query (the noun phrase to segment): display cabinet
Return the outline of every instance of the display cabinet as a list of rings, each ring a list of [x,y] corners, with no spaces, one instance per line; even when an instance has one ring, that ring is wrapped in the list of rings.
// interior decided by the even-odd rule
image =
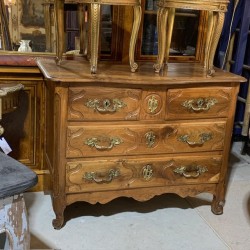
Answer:
[[[191,10],[177,9],[176,12],[170,51],[170,61],[196,61],[198,62],[202,60],[202,47],[204,49],[207,18],[205,13],[201,11]],[[106,6],[102,11],[101,36],[100,56],[101,60],[113,60],[126,62],[128,61],[129,33],[131,29],[133,17],[133,12],[131,6],[115,6]],[[157,0],[142,0],[142,20],[139,33],[136,50],[136,61],[152,61],[156,60],[158,50],[157,33],[157,29],[156,25],[157,19]]]
[[[121,6],[103,5],[102,10],[100,30],[100,60],[107,60],[128,62],[129,39],[133,20],[133,12],[131,6]],[[170,61],[201,61],[202,53],[201,49],[204,48],[205,25],[207,21],[205,13],[197,10],[191,10],[177,9],[176,12],[170,51]],[[158,52],[157,31],[157,0],[141,0],[143,14],[137,42],[136,53],[136,60],[143,61],[151,61],[155,60]],[[78,10],[66,5],[67,12],[66,19],[66,24],[68,28],[70,26],[71,20],[75,20],[73,26],[75,27],[73,31],[79,37],[79,25],[76,25],[78,18],[79,10]],[[69,40],[73,38],[68,34],[73,32],[72,30],[66,29],[67,43],[66,50],[74,50],[77,48],[69,44]],[[88,13],[85,20],[85,27],[88,31]]]

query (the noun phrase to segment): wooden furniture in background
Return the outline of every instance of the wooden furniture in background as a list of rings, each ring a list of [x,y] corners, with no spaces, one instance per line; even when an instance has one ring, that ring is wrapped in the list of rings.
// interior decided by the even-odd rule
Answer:
[[[129,60],[132,73],[135,72],[138,67],[134,60],[135,46],[139,29],[141,17],[141,4],[140,0],[98,0],[94,1],[90,0],[72,0],[71,3],[80,3],[89,4],[90,8],[90,27],[89,31],[90,37],[90,71],[95,74],[97,70],[97,66],[99,43],[100,17],[100,9],[101,5],[129,5],[133,6],[134,10],[134,17],[133,28],[131,34],[129,53]],[[57,55],[56,60],[58,65],[61,62],[64,49],[64,4],[65,0],[55,0],[56,16],[57,30],[56,28],[57,38]]]
[[[12,149],[12,151],[9,155],[22,163],[34,171],[38,176],[38,184],[32,189],[35,191],[47,190],[49,185],[49,179],[48,170],[45,169],[43,162],[44,129],[44,86],[43,77],[38,68],[32,67],[13,67],[2,66],[0,69],[0,88],[9,84],[17,85],[21,83],[24,87],[24,90],[19,93],[19,100],[20,104],[18,108],[10,113],[7,113],[3,105],[3,111],[4,115],[1,124],[4,128],[4,137]]]
[[[21,84],[13,82],[12,84],[11,82],[7,84],[1,84],[0,87],[0,122],[2,119],[2,114],[6,114],[7,113],[12,112],[17,108],[19,101],[19,91],[23,89],[25,87]],[[4,132],[4,128],[0,125],[0,136],[2,136]]]
[[[232,127],[239,84],[244,78],[218,70],[214,78],[207,78],[206,74],[199,64],[189,63],[169,64],[168,70],[159,75],[154,74],[152,64],[140,65],[139,71],[135,74],[127,71],[126,65],[117,65],[105,63],[99,63],[100,73],[92,76],[86,68],[87,63],[74,61],[63,61],[60,71],[54,60],[39,60],[38,65],[45,77],[46,85],[46,102],[45,163],[50,171],[52,180],[52,196],[53,206],[56,217],[52,225],[57,229],[61,228],[64,222],[64,209],[69,205],[77,201],[84,201],[94,204],[98,202],[106,203],[120,196],[131,197],[140,201],[145,201],[157,195],[165,193],[175,193],[183,197],[195,195],[202,192],[207,192],[213,194],[212,209],[213,213],[222,214],[225,195],[226,179]]]
[[[159,73],[159,72],[164,66],[164,58],[167,51],[167,56],[168,58],[170,43],[170,39],[172,36],[172,31],[174,15],[175,11],[172,10],[178,8],[189,9],[207,11],[209,20],[208,21],[205,49],[204,50],[204,66],[210,76],[214,74],[213,62],[216,48],[219,40],[223,25],[224,21],[225,12],[227,11],[227,6],[230,0],[196,0],[192,1],[188,0],[159,0],[158,3],[159,8],[157,13],[158,39],[158,55],[157,62],[154,66],[155,72]],[[169,20],[170,25],[169,25],[167,34],[166,35],[167,23],[167,19],[168,13],[172,14]],[[167,42],[167,37],[169,39]]]

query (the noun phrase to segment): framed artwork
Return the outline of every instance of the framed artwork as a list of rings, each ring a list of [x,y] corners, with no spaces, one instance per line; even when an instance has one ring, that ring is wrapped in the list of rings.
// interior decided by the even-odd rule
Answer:
[[[24,27],[44,27],[44,17],[43,0],[21,0],[21,6],[22,10],[21,23]]]

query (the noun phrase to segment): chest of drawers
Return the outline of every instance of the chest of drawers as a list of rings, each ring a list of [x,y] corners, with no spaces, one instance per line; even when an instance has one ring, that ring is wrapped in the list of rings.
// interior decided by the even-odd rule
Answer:
[[[39,68],[45,76],[46,86],[46,123],[45,160],[52,177],[52,196],[53,206],[56,217],[53,221],[53,226],[58,229],[63,225],[65,207],[77,201],[85,201],[93,204],[98,203],[106,203],[120,196],[131,197],[139,201],[145,201],[155,196],[165,193],[175,193],[183,197],[196,195],[203,192],[207,192],[213,194],[212,212],[216,214],[222,214],[225,195],[225,185],[232,128],[239,84],[245,80],[238,76],[218,70],[214,77],[206,77],[206,72],[195,64],[170,64],[167,70],[160,75],[155,75],[151,64],[141,65],[138,73],[131,73],[126,65],[99,64],[100,72],[94,76],[89,74],[87,63],[72,61],[64,61],[60,67],[56,66],[53,60],[38,61]]]

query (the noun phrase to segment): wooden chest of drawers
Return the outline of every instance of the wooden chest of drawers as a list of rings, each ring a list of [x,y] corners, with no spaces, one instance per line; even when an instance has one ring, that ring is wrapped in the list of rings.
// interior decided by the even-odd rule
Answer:
[[[212,212],[216,214],[222,214],[225,195],[225,184],[230,146],[231,134],[239,84],[244,78],[217,70],[215,77],[206,78],[206,72],[197,64],[170,64],[167,70],[161,75],[155,75],[151,64],[141,65],[138,73],[130,73],[128,67],[123,65],[99,64],[100,73],[94,76],[89,74],[87,63],[72,61],[63,61],[60,67],[56,66],[53,60],[38,61],[39,67],[46,78],[46,123],[45,160],[52,176],[52,194],[53,206],[56,218],[53,222],[53,226],[58,229],[63,225],[64,219],[63,213],[66,206],[77,201],[84,201],[94,204],[98,202],[105,203],[121,196],[131,197],[142,202],[162,193],[175,193],[183,197],[195,195],[202,192],[207,192],[213,194]]]

